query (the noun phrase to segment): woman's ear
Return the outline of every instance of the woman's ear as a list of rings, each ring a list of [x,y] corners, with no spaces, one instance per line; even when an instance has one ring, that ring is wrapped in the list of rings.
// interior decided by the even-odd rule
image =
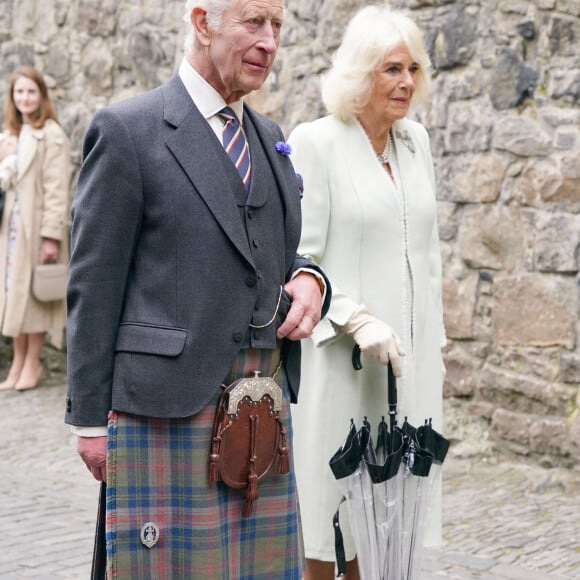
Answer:
[[[190,17],[192,25],[198,41],[204,46],[208,46],[210,42],[212,34],[207,22],[207,15],[206,11],[198,7],[192,9]]]

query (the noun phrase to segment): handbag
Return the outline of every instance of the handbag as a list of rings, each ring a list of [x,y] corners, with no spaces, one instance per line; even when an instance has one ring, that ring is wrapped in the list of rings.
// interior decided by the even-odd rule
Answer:
[[[261,371],[254,371],[255,376],[236,380],[224,389],[219,399],[214,420],[211,448],[209,458],[209,481],[214,482],[221,481],[235,489],[245,489],[245,504],[242,512],[244,517],[249,517],[253,509],[253,502],[258,499],[258,484],[267,474],[278,457],[278,474],[286,474],[289,470],[289,462],[286,432],[279,418],[283,400],[282,390],[273,378],[259,376]]]
[[[39,302],[48,302],[65,299],[66,294],[66,288],[68,273],[68,265],[52,263],[38,265],[33,269],[32,284],[32,294]]]

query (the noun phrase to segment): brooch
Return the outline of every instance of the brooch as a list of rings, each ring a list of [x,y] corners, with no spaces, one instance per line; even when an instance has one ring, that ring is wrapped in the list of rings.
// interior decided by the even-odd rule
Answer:
[[[410,136],[406,130],[403,131],[397,130],[395,132],[396,137],[408,148],[413,155],[415,155],[415,147],[413,142]]]

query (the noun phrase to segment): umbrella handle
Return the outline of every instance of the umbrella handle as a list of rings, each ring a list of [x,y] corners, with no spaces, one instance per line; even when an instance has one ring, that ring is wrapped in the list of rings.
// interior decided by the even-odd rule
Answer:
[[[388,367],[388,380],[389,394],[390,400],[392,400],[396,403],[396,377],[395,377],[391,362],[389,360]],[[361,350],[359,345],[355,344],[352,351],[351,359],[354,370],[361,370],[363,367],[361,357]]]
[[[351,360],[352,360],[352,364],[353,368],[357,371],[362,369],[363,368],[361,358],[361,350],[359,345],[355,344],[353,348]]]

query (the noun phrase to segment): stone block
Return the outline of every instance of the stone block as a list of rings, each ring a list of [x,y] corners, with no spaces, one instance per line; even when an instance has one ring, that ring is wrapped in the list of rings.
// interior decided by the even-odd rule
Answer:
[[[507,116],[499,120],[494,127],[493,146],[497,149],[504,150],[519,156],[528,157],[544,156],[550,153],[551,149],[551,139],[549,135],[545,133],[541,125],[532,119],[522,116]]]
[[[580,111],[575,109],[568,109],[550,106],[546,106],[538,111],[542,121],[553,127],[563,127],[572,128],[578,131],[577,127],[580,123]]]
[[[549,40],[549,45],[552,56],[569,56],[574,57],[578,55],[578,36],[580,32],[580,23],[570,18],[564,18],[557,16],[553,16],[550,20],[549,26],[546,32]]]
[[[438,197],[447,201],[459,203],[488,203],[495,202],[500,195],[502,184],[506,174],[507,162],[505,157],[495,153],[490,154],[471,155],[457,155],[443,159],[438,169],[439,184]]]
[[[514,412],[503,409],[497,409],[493,414],[491,424],[491,428],[492,434],[507,440],[524,445],[529,445],[531,419],[528,415],[521,413]]]
[[[550,77],[548,88],[549,95],[555,99],[560,99],[566,102],[573,103],[577,103],[580,98],[580,73],[576,70],[554,70],[552,75]]]
[[[546,348],[498,347],[491,350],[487,358],[487,362],[492,365],[521,375],[530,376],[550,382],[558,381],[560,374],[560,354],[561,348],[557,347]]]
[[[504,110],[516,107],[527,97],[532,96],[538,79],[538,72],[521,62],[516,53],[510,48],[501,49],[497,57],[496,64],[492,78],[492,83],[495,89],[491,94],[491,101],[495,109],[500,110]]]
[[[536,212],[535,221],[536,237],[534,246],[536,270],[544,272],[578,272],[578,264],[576,255],[580,241],[580,217],[561,213]]]
[[[493,325],[495,341],[500,345],[533,346],[547,346],[560,345],[573,350],[576,342],[576,320],[578,308],[578,294],[575,279],[571,277],[552,276],[536,274],[525,274],[512,276],[497,276],[494,281]]]
[[[454,239],[457,233],[458,227],[456,212],[456,205],[452,203],[442,202],[438,202],[437,205],[439,237],[441,241],[450,241]]]
[[[446,333],[449,338],[460,339],[473,338],[473,325],[475,310],[475,305],[477,294],[477,276],[472,275],[463,280],[457,280],[450,278],[445,278],[443,282],[443,302],[444,322]]]
[[[475,378],[476,370],[479,366],[479,362],[467,353],[458,344],[454,344],[444,355],[444,363],[447,369],[444,385],[444,397],[469,397],[474,394],[476,381]]]
[[[522,262],[524,254],[524,243],[522,219],[519,208],[499,205],[493,205],[480,208],[471,208],[466,211],[459,230],[459,250],[464,261],[469,267],[511,271],[517,268]]]
[[[482,152],[489,150],[491,139],[492,125],[491,120],[492,114],[486,113],[487,106],[482,101],[479,107],[474,100],[463,102],[453,102],[449,104],[447,128],[445,135],[445,150],[450,153]]]
[[[562,351],[560,357],[560,380],[565,383],[574,383],[580,385],[580,352],[572,352]]]
[[[568,154],[561,157],[553,157],[529,163],[522,173],[521,177],[515,182],[514,194],[524,204],[556,211],[570,212],[576,214],[580,213],[580,178],[578,174],[580,163],[579,156],[575,154]]]
[[[572,425],[570,431],[570,451],[572,455],[580,462],[580,414],[577,409],[573,418]]]
[[[463,9],[459,9],[449,12],[445,21],[438,31],[434,39],[433,46],[431,47],[433,63],[436,68],[443,70],[450,69],[459,65],[464,65],[468,63],[475,53],[476,49],[475,41],[477,36],[476,27],[476,20],[473,18]]]
[[[499,408],[543,416],[547,414],[560,417],[567,417],[574,407],[576,389],[569,386],[554,382],[549,382],[532,377],[512,372],[486,364],[478,373],[477,394],[481,400],[492,403]]]
[[[569,454],[569,442],[566,424],[563,419],[535,417],[529,427],[529,442],[531,451],[542,454],[565,456]]]
[[[483,401],[477,400],[470,402],[467,406],[467,410],[469,414],[474,416],[481,417],[485,419],[491,420],[496,408],[494,404]]]

